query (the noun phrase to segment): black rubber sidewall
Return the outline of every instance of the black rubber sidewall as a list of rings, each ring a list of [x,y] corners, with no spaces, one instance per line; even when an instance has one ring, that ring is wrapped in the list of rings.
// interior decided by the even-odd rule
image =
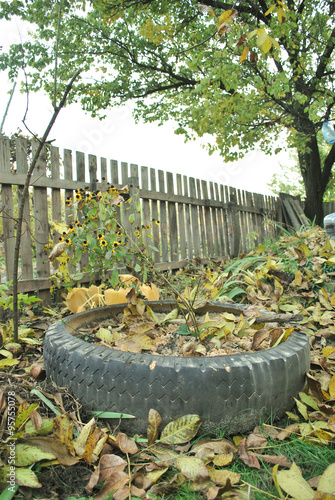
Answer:
[[[280,417],[294,406],[294,399],[304,387],[306,374],[310,365],[310,347],[307,335],[294,332],[282,345],[258,352],[210,357],[182,357],[153,355],[146,353],[138,354],[114,350],[88,343],[68,333],[77,325],[90,322],[89,310],[57,322],[49,328],[44,341],[44,364],[48,377],[61,387],[66,386],[86,410],[122,412],[135,415],[136,419],[129,421],[123,420],[123,429],[129,427],[132,432],[146,432],[148,412],[152,407],[161,414],[164,424],[186,414],[198,414],[203,420],[205,430],[223,429],[230,433],[244,432],[270,417]],[[116,309],[114,305],[98,309],[101,319],[109,317]]]

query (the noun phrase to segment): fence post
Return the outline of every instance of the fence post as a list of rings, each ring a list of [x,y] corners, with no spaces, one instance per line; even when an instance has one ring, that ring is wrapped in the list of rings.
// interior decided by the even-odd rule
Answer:
[[[239,219],[238,221],[239,216],[237,208],[237,203],[236,188],[230,188],[230,193],[228,205],[228,213],[229,229],[231,245],[230,246],[230,257],[234,258],[238,256],[240,239],[240,230]]]
[[[6,272],[6,278],[8,282],[13,279],[13,267],[14,261],[13,261],[15,241],[14,219],[13,204],[12,185],[2,184],[1,189],[1,209],[3,221],[3,233],[5,254]],[[11,172],[10,161],[10,140],[3,136],[0,140],[0,172]]]

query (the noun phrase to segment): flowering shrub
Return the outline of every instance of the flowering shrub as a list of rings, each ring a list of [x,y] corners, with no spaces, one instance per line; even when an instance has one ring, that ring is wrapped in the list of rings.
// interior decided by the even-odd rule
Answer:
[[[86,188],[76,190],[74,200],[70,197],[66,199],[66,205],[68,209],[72,209],[72,222],[68,225],[53,222],[54,229],[61,233],[60,241],[53,249],[49,256],[50,261],[58,260],[59,266],[57,271],[51,278],[53,286],[60,286],[70,288],[85,276],[89,276],[91,282],[98,281],[115,287],[119,283],[118,267],[126,267],[141,275],[143,282],[147,281],[148,269],[147,249],[142,240],[143,231],[146,238],[151,237],[150,226],[133,226],[136,218],[136,212],[140,211],[140,202],[131,203],[132,199],[127,186],[119,190],[107,183],[104,190],[92,192]],[[125,217],[132,228],[132,234],[127,233],[124,227]],[[126,204],[126,210],[119,210],[122,204]],[[151,249],[157,250],[150,244]]]

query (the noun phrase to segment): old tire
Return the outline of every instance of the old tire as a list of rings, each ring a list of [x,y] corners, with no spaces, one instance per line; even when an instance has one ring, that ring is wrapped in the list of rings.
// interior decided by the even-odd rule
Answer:
[[[161,414],[164,424],[186,414],[198,414],[203,420],[203,429],[211,431],[220,428],[229,433],[246,432],[269,417],[280,417],[295,405],[293,398],[303,389],[310,362],[310,347],[308,337],[294,331],[286,342],[276,347],[257,352],[211,357],[193,357],[155,356],[146,353],[138,354],[114,350],[91,344],[73,336],[71,332],[79,327],[92,321],[106,319],[114,313],[122,310],[124,306],[109,306],[73,315],[52,325],[47,332],[44,344],[44,364],[48,377],[61,387],[66,386],[86,410],[113,411],[135,415],[135,420],[123,420],[123,428],[127,431],[127,424],[133,433],[142,433],[146,431],[148,412],[152,407]],[[243,306],[221,305],[209,305],[210,310],[240,312]],[[165,301],[149,304],[156,311],[171,310],[175,304]]]

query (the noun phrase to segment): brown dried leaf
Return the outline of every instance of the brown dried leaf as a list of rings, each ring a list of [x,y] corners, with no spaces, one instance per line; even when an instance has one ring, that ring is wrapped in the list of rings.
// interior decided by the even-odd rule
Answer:
[[[30,414],[30,416],[29,417],[35,428],[37,432],[38,431],[40,430],[43,422],[43,420],[40,414],[35,410]]]
[[[160,415],[156,410],[150,408],[148,418],[147,434],[148,442],[148,446],[151,446],[156,440],[158,436],[158,428],[162,421],[162,419]]]
[[[256,64],[258,60],[258,56],[256,52],[251,50],[249,56],[250,62]]]
[[[260,433],[254,432],[248,436],[246,441],[248,449],[249,448],[263,448],[267,446],[267,439],[263,437]]]
[[[275,328],[269,331],[270,339],[270,346],[272,347],[279,339],[283,332],[283,328]]]
[[[130,339],[120,339],[115,342],[116,347],[120,350],[126,352],[141,353],[142,351],[141,345],[137,342],[134,341]]]
[[[126,476],[128,482],[128,475],[122,476],[123,471],[127,464],[127,462],[117,455],[112,454],[110,455],[103,455],[100,459],[98,465],[95,470],[92,474],[88,483],[85,489],[90,493],[92,493],[93,489],[98,483],[103,481],[108,477],[110,484],[115,483]]]
[[[268,338],[269,336],[269,330],[265,329],[261,329],[261,330],[256,331],[256,333],[254,334],[252,343],[251,348],[252,350],[256,350],[262,342]]]
[[[290,468],[292,466],[292,462],[286,457],[283,455],[273,455],[257,454],[257,457],[264,461],[264,462],[269,463],[274,465],[278,464],[279,466],[284,467]]]
[[[286,439],[287,438],[293,433],[298,433],[300,429],[300,424],[292,424],[288,426],[285,429],[278,433],[276,439],[281,441]]]
[[[169,448],[163,446],[161,445],[155,444],[151,446],[150,451],[158,458],[162,461],[166,461],[170,464],[175,462],[173,461],[180,456],[180,455],[173,450]]]
[[[118,433],[117,438],[116,436],[118,446],[120,450],[124,453],[129,454],[134,454],[138,452],[138,448],[135,442],[131,439],[125,434],[123,433]]]
[[[55,245],[52,250],[48,257],[51,262],[53,261],[63,253],[66,249],[66,242],[64,241],[62,242],[60,242]]]
[[[245,35],[241,35],[241,36],[238,40],[236,44],[238,46],[239,46],[243,45],[245,41],[247,38],[247,36]]]
[[[307,379],[307,383],[309,390],[310,394],[315,397],[318,401],[322,402],[326,399],[322,390],[320,381],[313,377],[309,374],[307,373],[306,375]]]
[[[246,439],[242,439],[239,446],[239,454],[240,458],[245,464],[251,468],[253,468],[260,469],[260,465],[256,456],[253,452],[248,452],[247,449]]]
[[[109,497],[109,493],[113,493],[113,500],[124,500],[129,498],[129,476],[124,472],[114,472],[107,478],[102,488],[98,494],[94,496],[94,500],[104,500]]]
[[[276,439],[277,436],[279,432],[276,428],[272,426],[267,424],[263,424],[262,427],[263,434],[264,432],[272,439]]]
[[[208,439],[204,439],[199,441],[192,447],[191,452],[196,453],[203,447],[212,449],[215,454],[224,454],[237,453],[238,449],[232,442],[226,439],[222,438],[223,439],[212,440]]]

